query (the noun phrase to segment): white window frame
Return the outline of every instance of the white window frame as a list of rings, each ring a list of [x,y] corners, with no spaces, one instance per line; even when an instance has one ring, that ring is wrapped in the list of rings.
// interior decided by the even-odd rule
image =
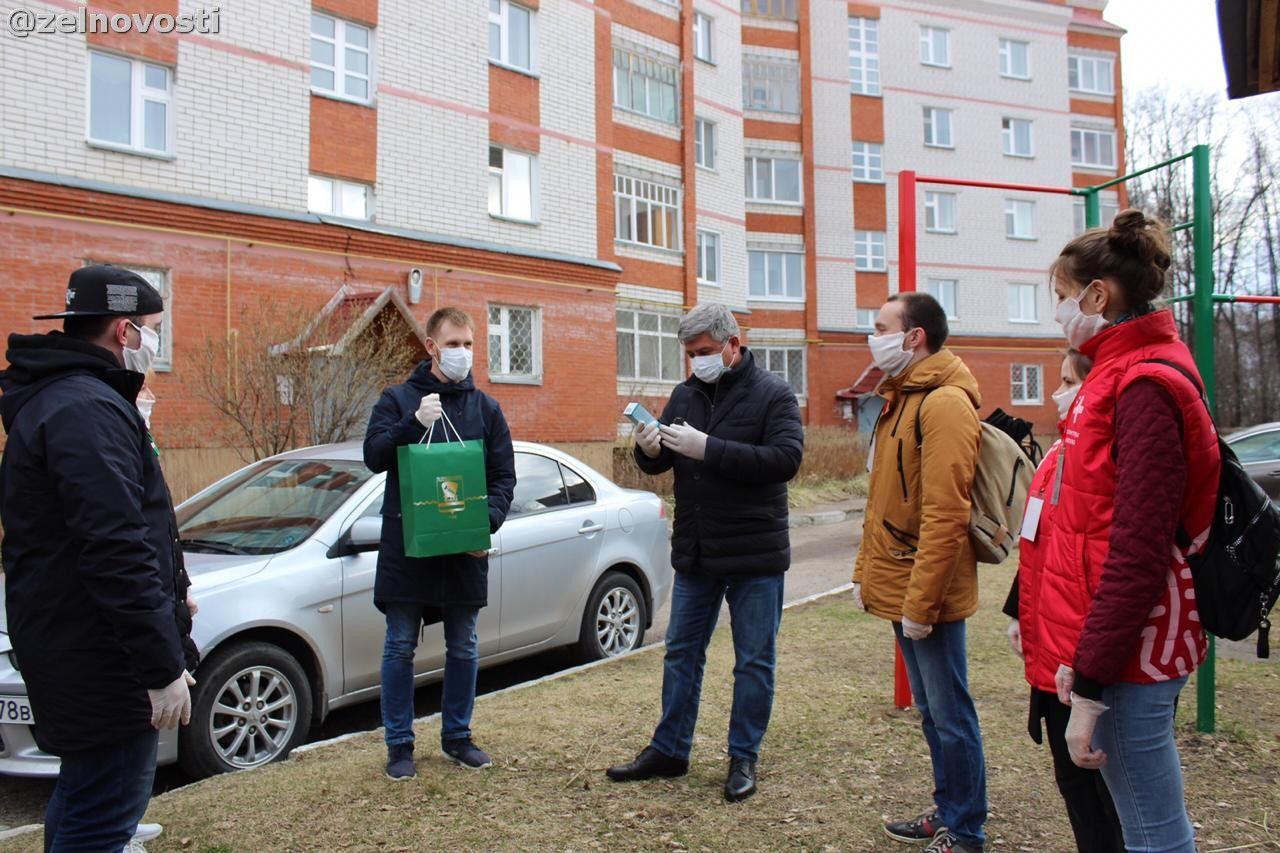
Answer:
[[[490,303],[486,312],[486,335],[490,359],[493,353],[494,337],[498,338],[499,370],[495,372],[490,365],[488,377],[491,382],[522,384],[542,384],[542,345],[541,308]],[[530,373],[512,372],[510,355],[511,335],[511,316],[513,312],[528,313],[530,322],[530,342],[531,362]],[[499,313],[499,320],[495,324],[491,315],[495,308]]]
[[[1070,92],[1110,97],[1115,96],[1114,73],[1114,56],[1106,56],[1072,53],[1068,55],[1068,79]],[[1092,76],[1093,85],[1089,86],[1084,83],[1087,76]],[[1086,67],[1090,71],[1086,75]]]
[[[1042,405],[1044,392],[1043,369],[1041,365],[1023,364],[1010,364],[1010,396],[1012,405]],[[1032,374],[1036,379],[1037,394],[1034,398],[1028,394],[1029,379]]]
[[[695,12],[693,25],[694,29],[694,55],[696,59],[715,65],[714,17],[701,12]]]
[[[615,239],[620,243],[674,252],[681,252],[682,209],[681,188],[615,172]],[[658,220],[652,215],[655,208],[659,212],[664,231],[669,231],[673,242],[669,245],[653,241],[642,241],[638,239],[641,206],[648,210],[650,237],[654,235],[653,223]],[[670,211],[674,212],[674,224],[669,223],[666,214]],[[625,206],[629,211],[624,212],[623,200],[630,202]],[[624,237],[624,223],[630,235]]]
[[[924,291],[934,297],[943,308],[948,321],[958,321],[958,280],[950,278],[928,278],[925,282]]]
[[[718,130],[716,122],[700,117],[695,117],[695,165],[702,168],[712,171],[716,170],[718,138]]]
[[[1004,78],[1018,80],[1030,80],[1032,76],[1031,65],[1031,44],[1026,41],[1005,38],[1001,37],[998,42],[999,64],[1000,75]],[[1016,74],[1013,64],[1015,46],[1022,48],[1025,62],[1025,74]]]
[[[862,230],[854,230],[855,259],[855,270],[869,272],[885,272],[887,268],[887,255],[886,232],[882,231]]]
[[[770,302],[803,302],[805,298],[804,252],[800,250],[782,250],[748,249],[747,255],[748,265],[748,297],[749,301]],[[755,283],[752,276],[753,256],[760,256],[763,279],[760,283],[763,287],[763,293],[753,291]],[[782,279],[779,293],[771,293],[776,284],[770,271],[771,267],[770,259],[775,256],[779,257],[780,268]],[[794,280],[790,269],[795,271]]]
[[[863,17],[851,16],[848,20],[848,43],[850,86],[850,93],[873,96],[882,96],[880,77],[879,31],[879,19]]]
[[[957,213],[958,203],[958,194],[952,192],[926,191],[924,195],[925,229],[928,233],[956,234],[958,217]]]
[[[719,287],[722,283],[722,268],[721,233],[699,228],[696,232],[697,271],[697,280],[699,284]],[[715,278],[707,277],[708,267],[713,267]]]
[[[785,380],[798,398],[806,395],[807,354],[804,346],[791,346],[757,345],[751,350],[759,367]],[[799,355],[798,377],[792,377],[790,357],[793,353]],[[781,359],[782,369],[780,371],[774,367],[775,359]]]
[[[752,202],[797,206],[803,205],[803,161],[797,158],[777,156],[749,155],[745,158],[744,169],[744,188],[746,200]],[[790,162],[795,164],[797,178],[796,183],[796,198],[778,198],[777,162]],[[761,169],[767,170],[771,195],[757,195],[757,180],[761,175]]]
[[[923,107],[924,143],[926,147],[949,149],[955,149],[953,126],[953,110],[946,108],[927,106]]]
[[[369,221],[373,220],[375,207],[374,188],[370,185],[355,181],[349,181],[325,175],[312,174],[308,175],[308,211],[314,214],[356,220]],[[363,190],[365,197],[365,213],[361,216],[352,216],[344,212],[343,199],[343,190],[350,187]],[[311,202],[312,195],[321,189],[326,183],[330,197],[329,210],[317,209]]]
[[[919,33],[920,55],[920,61],[922,65],[941,68],[951,68],[949,29],[927,25],[921,25]]]
[[[1036,215],[1036,202],[1032,200],[1005,198],[1004,203],[1006,238],[1013,240],[1037,240]],[[1020,228],[1026,224],[1026,229]]]
[[[615,312],[615,330],[619,338],[624,334],[632,335],[632,357],[636,372],[630,376],[618,372],[618,379],[622,381],[648,381],[678,383],[685,378],[684,355],[677,334],[679,315],[638,309],[620,305]],[[658,365],[658,376],[641,373],[641,350],[640,343],[642,336],[657,339]],[[657,318],[657,330],[641,330],[640,319],[641,315]],[[632,317],[632,325],[624,328],[618,315],[628,312]],[[663,364],[664,354],[668,354],[672,361],[668,366]],[[669,376],[661,376],[664,367],[670,367]],[[664,341],[675,346],[664,346]],[[623,345],[619,339],[618,350]]]
[[[676,65],[669,61],[645,54],[624,46],[615,46],[613,52],[613,105],[615,109],[640,115],[669,124],[679,124],[680,98],[679,71]],[[636,76],[643,80],[644,104],[637,106],[634,100]],[[670,112],[664,111],[664,90],[670,90]],[[621,81],[625,77],[625,96]]]
[[[1002,152],[1006,156],[1024,158],[1034,158],[1035,154],[1034,131],[1034,124],[1032,120],[1006,116],[1001,119]],[[1017,149],[1018,137],[1017,128],[1025,124],[1026,130],[1027,151],[1021,151]]]
[[[800,71],[798,62],[792,60],[758,56],[742,56],[742,90],[744,110],[792,115],[799,115],[801,111],[800,100]]]
[[[879,308],[860,308],[855,308],[855,328],[860,329],[874,329],[878,318]]]
[[[1008,322],[1016,324],[1038,324],[1040,311],[1039,298],[1039,286],[1034,283],[1027,283],[1016,282],[1008,284],[1009,308]],[[1017,293],[1017,312],[1013,311],[1014,294]],[[1030,317],[1024,311],[1029,307],[1031,311]]]
[[[334,64],[328,65],[318,62],[312,53],[310,61],[310,92],[329,98],[367,105],[374,101],[374,84],[375,34],[373,28],[341,19],[331,15],[313,11],[311,15],[312,27],[310,39],[331,44],[334,52]],[[347,50],[364,53],[366,57],[366,72],[348,69],[346,65]],[[346,93],[346,82],[348,77],[365,81],[367,94],[364,98]],[[332,38],[316,33],[314,27],[315,19],[326,19],[334,24],[334,34]],[[316,70],[330,72],[334,78],[334,88],[326,88],[315,83],[313,78]],[[363,30],[366,35],[366,48],[351,44],[348,39],[348,30]]]
[[[885,181],[883,165],[883,143],[855,141],[852,144],[852,180],[856,182],[883,184]]]
[[[531,153],[489,144],[488,187],[492,192],[492,182],[495,177],[500,180],[500,209],[496,211],[492,209],[492,194],[489,199],[489,216],[496,218],[534,224],[539,221],[539,166],[537,156]],[[526,218],[514,212],[512,171],[507,167],[507,157],[522,158],[528,162],[529,214]],[[493,166],[493,151],[501,152],[503,162],[501,166]]]
[[[495,57],[490,53],[489,62],[508,68],[533,75],[538,67],[537,54],[537,11],[510,0],[490,0],[488,21],[491,27],[495,25],[499,28],[499,55]],[[511,58],[510,31],[510,9],[513,5],[529,15],[529,42],[528,47],[529,65],[525,67],[514,63]],[[498,12],[493,11],[494,2],[498,4]]]
[[[1102,197],[1100,201],[1100,227],[1109,227],[1119,211],[1118,199],[1111,197]],[[1083,233],[1087,228],[1085,221],[1085,199],[1077,196],[1073,201],[1073,234],[1078,235]]]
[[[1081,127],[1072,127],[1070,131],[1071,135],[1071,158],[1073,166],[1095,169],[1114,170],[1116,166],[1116,134],[1115,130]],[[1090,137],[1094,139],[1094,144],[1101,159],[1094,161],[1086,159],[1088,146],[1087,141]],[[1110,162],[1102,162],[1101,157],[1105,151]],[[1080,156],[1076,157],[1078,149]]]
[[[92,145],[124,152],[164,158],[173,158],[175,138],[174,130],[175,115],[173,91],[175,71],[171,66],[106,51],[89,50],[90,57],[86,67],[86,101],[88,108],[85,112],[86,140]],[[130,137],[128,143],[98,138],[93,135],[93,56],[101,56],[105,58],[130,63],[130,90],[128,94],[130,105]],[[165,111],[165,144],[163,150],[146,147],[146,106],[148,102],[164,105]],[[164,70],[167,87],[163,90],[146,86],[146,72],[148,68]]]

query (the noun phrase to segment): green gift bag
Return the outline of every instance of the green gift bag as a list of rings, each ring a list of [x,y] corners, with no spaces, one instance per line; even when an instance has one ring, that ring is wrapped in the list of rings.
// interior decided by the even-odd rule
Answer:
[[[418,444],[397,447],[397,457],[405,553],[408,557],[428,557],[488,550],[491,546],[484,447],[482,440],[463,441],[454,427],[455,441],[449,441],[449,429],[442,429],[445,441],[431,444],[435,423]],[[454,426],[444,417],[447,427]]]

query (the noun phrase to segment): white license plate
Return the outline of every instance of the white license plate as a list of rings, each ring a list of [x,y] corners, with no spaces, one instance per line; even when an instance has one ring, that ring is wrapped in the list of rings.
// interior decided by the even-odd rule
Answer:
[[[27,698],[23,697],[0,696],[0,724],[16,724],[31,725],[34,721],[30,704]]]

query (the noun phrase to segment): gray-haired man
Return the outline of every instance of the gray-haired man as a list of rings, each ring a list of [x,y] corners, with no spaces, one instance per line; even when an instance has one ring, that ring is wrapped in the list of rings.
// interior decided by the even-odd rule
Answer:
[[[723,600],[728,600],[736,661],[728,741],[730,766],[723,793],[731,803],[755,793],[755,765],[772,709],[777,632],[782,612],[784,574],[790,563],[787,484],[801,466],[803,432],[795,393],[785,381],[756,365],[731,312],[720,304],[696,306],[682,321],[677,334],[692,363],[693,376],[675,388],[661,416],[662,426],[637,428],[634,455],[641,470],[654,475],[674,468],[676,505],[671,555],[676,577],[666,641],[661,717],[650,744],[631,763],[609,768],[607,776],[618,782],[684,775],[688,769],[707,649]]]

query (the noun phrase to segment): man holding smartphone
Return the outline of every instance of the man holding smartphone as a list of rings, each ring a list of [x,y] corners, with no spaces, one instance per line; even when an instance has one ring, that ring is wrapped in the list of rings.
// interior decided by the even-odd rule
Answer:
[[[715,303],[694,308],[681,322],[677,334],[692,364],[693,376],[675,388],[657,424],[637,424],[634,456],[641,470],[653,476],[674,468],[676,505],[671,557],[676,576],[666,640],[661,717],[649,745],[631,762],[607,769],[608,778],[618,782],[677,777],[688,771],[707,649],[723,601],[728,600],[735,653],[734,686],[728,741],[730,760],[723,796],[734,803],[756,792],[756,763],[772,709],[777,634],[782,612],[784,574],[790,563],[787,484],[799,470],[803,451],[803,432],[796,395],[786,381],[757,366],[728,307]]]

